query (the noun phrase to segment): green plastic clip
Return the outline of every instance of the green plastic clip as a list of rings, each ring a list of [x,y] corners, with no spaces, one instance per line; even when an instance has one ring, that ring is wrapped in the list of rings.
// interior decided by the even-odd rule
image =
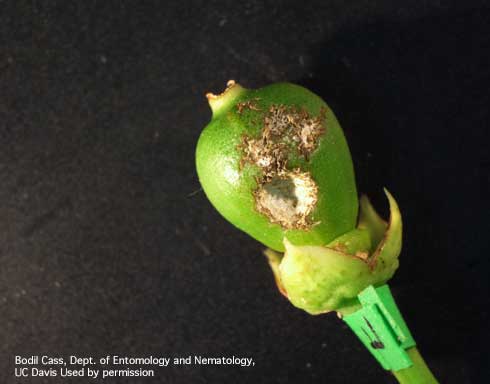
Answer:
[[[384,285],[377,288],[369,286],[358,295],[362,308],[355,312],[344,317],[343,319],[378,361],[384,369],[388,370],[395,371],[407,368],[413,365],[412,361],[406,351],[409,347],[414,347],[416,344],[395,302],[388,285]]]

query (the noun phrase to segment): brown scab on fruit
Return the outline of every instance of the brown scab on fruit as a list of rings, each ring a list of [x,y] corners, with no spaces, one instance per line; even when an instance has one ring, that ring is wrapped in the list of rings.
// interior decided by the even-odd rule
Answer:
[[[319,141],[324,132],[325,110],[321,110],[319,116],[311,117],[306,110],[282,105],[272,105],[263,117],[263,126],[259,137],[243,136],[240,148],[243,154],[240,165],[241,169],[246,164],[251,164],[259,167],[262,172],[257,181],[258,188],[254,191],[254,196],[257,210],[268,217],[270,222],[279,224],[286,229],[308,229],[313,225],[308,215],[314,210],[317,201],[318,189],[309,172],[304,172],[298,169],[288,170],[288,160],[292,154],[307,161],[318,145]],[[239,113],[245,108],[258,110],[255,104],[249,104],[243,101],[237,108]]]
[[[286,168],[287,160],[287,147],[284,143],[271,141],[264,137],[258,139],[254,139],[244,135],[242,147],[244,154],[241,160],[240,166],[242,167],[247,163],[256,165],[261,168],[264,181],[268,180],[279,173]]]
[[[260,111],[260,109],[257,103],[258,99],[260,98],[255,98],[253,99],[237,103],[236,107],[237,109],[237,113],[240,114],[246,109],[254,111]]]

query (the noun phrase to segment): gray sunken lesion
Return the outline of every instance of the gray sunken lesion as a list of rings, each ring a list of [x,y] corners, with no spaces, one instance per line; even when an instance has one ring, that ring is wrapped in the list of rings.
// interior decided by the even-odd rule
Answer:
[[[309,173],[295,170],[275,177],[259,186],[254,194],[256,205],[256,209],[267,216],[271,222],[279,224],[286,229],[306,229],[310,227],[310,223],[308,217],[315,206],[317,201],[317,187]]]

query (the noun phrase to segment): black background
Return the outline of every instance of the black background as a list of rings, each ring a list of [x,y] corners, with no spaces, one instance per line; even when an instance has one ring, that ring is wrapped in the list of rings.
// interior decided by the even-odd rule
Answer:
[[[293,307],[277,293],[260,245],[224,221],[210,205],[201,191],[194,167],[195,141],[211,116],[203,93],[221,91],[230,77],[250,89],[281,80],[303,84],[324,97],[341,122],[351,147],[360,192],[368,193],[383,213],[387,211],[381,187],[387,186],[399,202],[404,220],[404,244],[400,268],[390,285],[423,354],[441,383],[479,383],[488,371],[488,219],[489,163],[487,137],[490,96],[490,12],[483,2],[405,1],[257,1],[217,2],[208,0],[188,2],[28,1],[0,1],[0,383],[13,383],[13,355],[67,355],[186,356],[253,356],[257,365],[252,368],[200,366],[160,368],[155,379],[115,379],[107,382],[142,383],[394,383],[334,314],[312,317]],[[60,382],[56,378],[31,382]]]

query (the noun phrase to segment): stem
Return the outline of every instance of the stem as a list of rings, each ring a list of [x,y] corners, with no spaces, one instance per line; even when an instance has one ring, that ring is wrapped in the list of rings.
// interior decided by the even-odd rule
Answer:
[[[393,373],[397,379],[400,384],[437,384],[438,382],[426,364],[416,347],[413,347],[407,350],[407,352],[413,363],[411,367],[397,371],[394,371]]]
[[[358,300],[353,300],[340,310],[342,318],[386,371],[391,370],[400,384],[438,384],[438,383],[415,346],[415,342],[395,302],[387,284],[376,288],[369,286],[357,295]]]

